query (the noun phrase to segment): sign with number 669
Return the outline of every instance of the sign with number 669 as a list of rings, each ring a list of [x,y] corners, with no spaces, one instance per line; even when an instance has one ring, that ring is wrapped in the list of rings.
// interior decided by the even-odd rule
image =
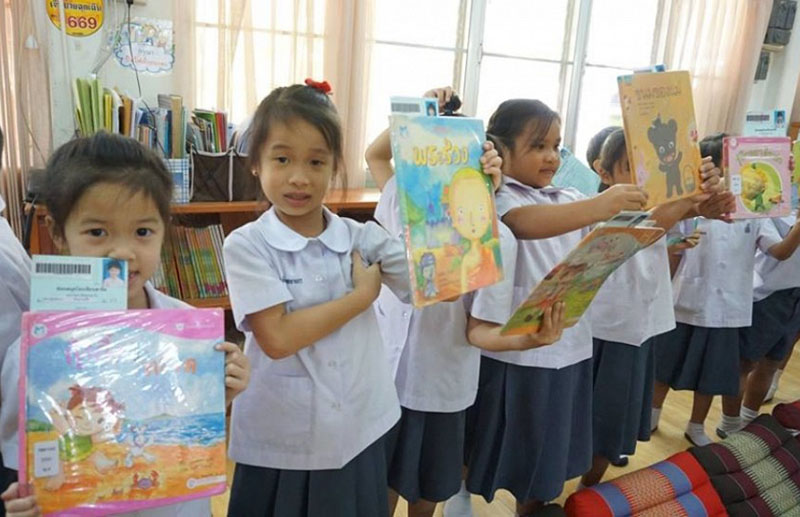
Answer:
[[[64,0],[64,17],[67,35],[80,37],[92,35],[102,27],[104,10],[103,9],[103,0]],[[47,12],[52,23],[59,29],[61,28],[60,21],[59,5],[62,0],[43,0],[46,2]]]

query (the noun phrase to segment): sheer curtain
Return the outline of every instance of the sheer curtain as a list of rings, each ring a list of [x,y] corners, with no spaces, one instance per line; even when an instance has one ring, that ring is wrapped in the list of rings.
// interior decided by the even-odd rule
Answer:
[[[226,111],[234,123],[245,123],[263,97],[276,87],[302,82],[309,77],[330,82],[333,89],[333,99],[344,123],[345,163],[350,187],[364,186],[363,154],[366,112],[365,102],[369,75],[370,39],[372,26],[373,0],[177,0],[175,10],[176,63],[178,76],[191,78],[182,89],[188,105],[200,108],[212,108]]]
[[[48,71],[45,51],[35,38],[35,32],[32,3],[3,0],[0,6],[0,125],[4,131],[5,142],[0,167],[0,192],[7,205],[6,217],[18,236],[22,236],[22,202],[25,192],[25,178],[23,172],[36,167],[43,167],[50,150],[51,135],[50,124],[50,103]]]
[[[774,0],[673,0],[667,22],[665,46],[665,62],[669,69],[682,69],[691,71],[693,80],[694,101],[699,135],[703,136],[718,131],[737,133],[741,131],[754,81],[754,76]]]

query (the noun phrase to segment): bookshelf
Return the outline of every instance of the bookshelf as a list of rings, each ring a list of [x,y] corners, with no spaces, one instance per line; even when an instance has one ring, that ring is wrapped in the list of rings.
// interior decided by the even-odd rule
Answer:
[[[238,227],[256,219],[268,208],[268,203],[261,201],[234,201],[232,202],[199,202],[183,204],[172,204],[172,217],[177,220],[197,218],[210,224],[220,224],[226,236]],[[364,221],[371,218],[380,195],[379,189],[351,189],[346,192],[336,190],[329,192],[324,203],[332,212]],[[45,221],[46,211],[45,207],[38,204],[35,208],[35,219],[31,229],[30,254],[53,254],[57,252],[47,230]],[[185,302],[199,308],[217,308],[230,309],[230,302],[227,296],[221,297],[183,298]]]

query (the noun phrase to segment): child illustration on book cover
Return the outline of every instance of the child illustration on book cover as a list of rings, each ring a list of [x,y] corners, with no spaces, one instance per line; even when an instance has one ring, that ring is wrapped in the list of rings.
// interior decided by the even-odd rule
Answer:
[[[414,304],[419,307],[454,297],[496,282],[502,278],[502,273],[496,215],[491,181],[480,171],[480,160],[484,136],[482,123],[475,119],[439,117],[411,117],[396,115],[392,117],[392,139],[401,215],[405,229],[406,244],[412,281]]]
[[[225,476],[224,356],[213,348],[221,337],[203,337],[195,311],[162,311],[118,312],[95,311],[74,313],[67,311],[59,313],[29,313],[25,318],[39,318],[22,343],[26,354],[24,414],[21,431],[24,438],[20,466],[46,514],[75,508],[103,506],[110,514],[142,508],[141,504],[157,506],[177,497],[200,496],[206,492],[224,490]],[[160,318],[157,329],[148,324],[147,318]],[[139,322],[129,315],[138,313],[146,314]]]

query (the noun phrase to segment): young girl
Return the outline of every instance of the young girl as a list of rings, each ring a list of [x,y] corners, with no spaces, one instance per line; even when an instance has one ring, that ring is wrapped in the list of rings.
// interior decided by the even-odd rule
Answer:
[[[47,164],[44,199],[48,211],[47,226],[55,244],[62,253],[77,256],[107,257],[128,261],[128,309],[186,308],[190,306],[154,289],[149,280],[157,267],[169,219],[172,180],[161,159],[134,140],[104,133],[99,133],[91,137],[72,140],[54,152]],[[3,456],[6,467],[17,469],[17,442],[19,358],[20,346],[18,339],[8,352],[2,368],[2,406],[0,410],[0,434]],[[226,401],[230,401],[247,386],[249,378],[249,362],[233,343],[222,343],[216,348],[226,353]],[[2,495],[8,516],[39,514],[35,494],[21,499],[15,482]],[[209,500],[198,500],[137,513],[149,516],[181,516],[210,515]]]
[[[609,463],[623,454],[634,454],[637,440],[649,441],[654,368],[655,341],[658,336],[675,328],[671,282],[665,235],[654,244],[633,256],[609,277],[597,294],[592,304],[591,319],[594,353],[592,434],[594,457],[591,470],[582,477],[582,484],[589,487],[600,481]],[[621,127],[610,134],[603,145],[597,169],[606,187],[629,181],[631,177],[624,133]],[[702,194],[696,198],[687,198],[656,209],[653,216],[659,226],[669,229],[680,219],[693,212],[695,202],[706,200],[707,194]],[[719,173],[707,160],[701,171],[718,177]]]
[[[508,280],[480,290],[476,294],[419,309],[403,303],[388,290],[383,289],[375,305],[379,323],[391,356],[397,357],[395,383],[400,400],[402,417],[389,436],[389,486],[392,491],[389,512],[393,516],[398,493],[409,502],[409,516],[432,516],[437,502],[446,500],[458,491],[461,483],[464,448],[466,410],[474,401],[477,390],[480,356],[479,348],[471,347],[467,339],[467,310],[472,312],[471,321],[474,317],[505,323],[510,313],[517,240],[501,222],[499,226],[504,279]],[[366,157],[370,172],[383,192],[374,216],[388,231],[399,238],[402,234],[396,181],[391,163],[392,153],[388,129],[378,137],[367,150]],[[498,349],[546,344],[558,338],[564,310],[559,306],[555,315],[548,309],[542,330],[536,335],[524,338],[478,339],[475,345]],[[501,179],[500,160],[491,143],[487,143],[482,160],[484,172],[498,185]],[[425,97],[438,97],[441,109],[450,100],[453,90],[445,88],[426,92]],[[491,316],[502,311],[501,317]]]
[[[773,225],[762,219],[744,220],[731,223],[705,219],[696,219],[696,229],[706,233],[695,248],[686,250],[673,280],[676,329],[660,339],[656,352],[656,375],[651,422],[653,431],[657,428],[661,410],[669,388],[694,390],[692,413],[684,435],[695,446],[712,443],[703,427],[714,395],[723,395],[723,416],[719,431],[723,435],[741,428],[739,395],[746,371],[740,365],[740,333],[751,324],[754,257],[757,248],[779,260],[787,259],[795,249],[791,240],[782,240]],[[700,145],[702,154],[713,158],[717,165],[721,160],[723,134],[704,138]],[[718,198],[732,200],[732,196],[727,193]]]
[[[385,435],[400,417],[400,408],[372,306],[383,279],[402,300],[410,299],[404,245],[372,221],[364,224],[336,216],[323,206],[323,199],[342,164],[342,130],[336,109],[322,87],[297,85],[275,89],[261,102],[253,118],[250,135],[250,165],[272,207],[256,221],[241,227],[227,237],[223,249],[235,323],[246,335],[245,351],[252,363],[257,382],[234,403],[229,454],[236,463],[229,508],[229,515],[292,516],[318,515],[339,516],[387,516]]]

